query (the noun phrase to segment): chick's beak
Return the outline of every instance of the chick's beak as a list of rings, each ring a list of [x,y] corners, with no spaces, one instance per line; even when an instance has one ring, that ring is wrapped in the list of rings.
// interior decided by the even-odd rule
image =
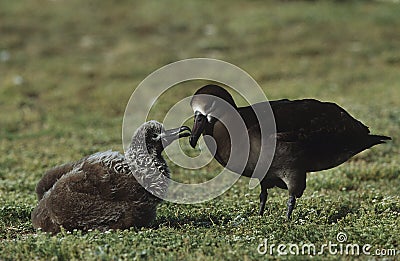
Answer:
[[[191,135],[189,141],[190,144],[194,149],[196,145],[201,134],[202,134],[207,122],[207,120],[206,116],[205,116],[200,113],[196,113],[195,117],[194,118],[194,123]]]
[[[160,134],[161,138],[163,141],[164,146],[166,146],[173,142],[173,141],[183,137],[187,137],[190,136],[191,131],[189,127],[185,126],[181,126],[181,127],[168,130],[166,130]]]

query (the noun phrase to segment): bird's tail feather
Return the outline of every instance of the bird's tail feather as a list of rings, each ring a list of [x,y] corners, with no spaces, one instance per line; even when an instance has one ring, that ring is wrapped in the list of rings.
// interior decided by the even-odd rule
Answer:
[[[387,143],[384,141],[388,140],[392,140],[392,138],[387,136],[379,135],[368,135],[371,137],[374,144],[378,144]]]

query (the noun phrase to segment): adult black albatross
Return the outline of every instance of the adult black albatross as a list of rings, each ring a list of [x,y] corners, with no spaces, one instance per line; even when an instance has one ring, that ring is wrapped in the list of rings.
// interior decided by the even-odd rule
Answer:
[[[156,121],[149,121],[140,126],[133,135],[130,146],[123,155],[118,152],[110,150],[93,154],[73,163],[68,163],[47,171],[35,188],[39,201],[37,206],[33,211],[31,215],[33,226],[47,232],[58,233],[61,226],[68,230],[77,229],[81,230],[96,229],[102,230],[113,229],[125,229],[133,226],[138,227],[147,226],[156,217],[156,207],[167,190],[170,172],[166,163],[161,154],[165,147],[178,138],[190,136],[190,129],[185,126],[165,131],[162,124]]]
[[[212,136],[215,142],[205,139],[206,145],[211,151],[215,151],[214,158],[226,168],[231,155],[231,145],[242,141],[232,140],[224,123],[230,123],[239,119],[223,107],[221,101],[233,107],[245,125],[246,133],[241,134],[249,136],[249,153],[243,170],[240,175],[251,177],[258,161],[262,165],[265,158],[262,154],[269,149],[261,144],[270,144],[269,139],[275,139],[276,146],[271,165],[266,167],[266,172],[259,178],[261,186],[259,214],[263,215],[268,194],[267,190],[276,186],[283,189],[288,189],[289,195],[287,214],[287,218],[290,219],[297,199],[301,197],[306,187],[306,173],[330,169],[343,163],[353,156],[366,149],[391,139],[390,137],[370,134],[368,127],[354,118],[342,108],[336,104],[328,102],[322,102],[314,99],[292,100],[278,100],[269,102],[275,119],[276,127],[276,132],[261,136],[260,124],[255,111],[263,113],[263,107],[267,106],[268,101],[244,107],[237,107],[231,95],[223,88],[217,85],[206,85],[198,90],[191,99],[191,106],[194,112],[194,123],[190,140],[190,144],[194,149],[201,134]]]

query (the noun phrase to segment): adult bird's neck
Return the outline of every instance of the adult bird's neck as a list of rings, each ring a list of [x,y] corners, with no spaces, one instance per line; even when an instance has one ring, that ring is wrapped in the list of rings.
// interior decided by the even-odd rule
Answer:
[[[214,157],[222,166],[226,167],[232,171],[247,176],[251,174],[248,169],[250,165],[257,161],[257,156],[250,155],[251,152],[259,152],[259,146],[257,146],[258,139],[250,139],[249,131],[248,127],[250,126],[249,122],[253,121],[253,114],[248,114],[249,118],[244,118],[239,108],[238,113],[228,114],[223,115],[220,119],[216,119],[214,123],[206,127],[204,133],[204,139],[207,146],[210,151],[215,153]]]

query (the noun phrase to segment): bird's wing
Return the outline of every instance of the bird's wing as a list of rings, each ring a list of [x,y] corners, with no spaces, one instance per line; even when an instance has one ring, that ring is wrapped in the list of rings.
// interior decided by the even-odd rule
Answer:
[[[80,164],[75,166],[70,172],[60,178],[45,197],[49,209],[50,215],[55,222],[68,228],[85,228],[94,224],[107,226],[108,223],[116,222],[123,218],[124,212],[132,203],[144,201],[141,197],[146,197],[147,193],[138,183],[134,177],[130,172],[129,166],[124,162],[124,156],[117,152],[107,151],[108,152],[96,153],[84,159]]]
[[[67,163],[53,168],[46,172],[38,183],[35,190],[37,194],[39,200],[42,199],[44,194],[51,189],[54,185],[61,177],[78,168],[84,163],[89,164],[89,163],[94,164],[100,163],[104,165],[105,168],[113,169],[115,173],[125,173],[129,171],[129,167],[124,161],[124,156],[117,152],[109,150],[110,151],[96,153],[89,156],[85,157],[80,160],[76,162]]]
[[[335,140],[363,137],[369,134],[369,128],[354,118],[342,108],[336,104],[328,102],[322,102],[312,99],[305,99],[299,100],[271,103],[275,118],[277,130],[277,137],[283,140],[294,141],[301,141],[314,142],[325,141],[326,139]]]
[[[284,99],[275,101],[258,103],[251,106],[239,108],[239,112],[245,120],[248,129],[258,127],[259,123],[257,117],[258,112],[263,113],[268,113],[267,105],[270,105],[272,110],[276,126],[276,131],[275,135],[277,139],[281,141],[292,142],[302,141],[309,142],[317,142],[328,139],[333,140],[344,138],[352,138],[363,137],[369,134],[369,128],[354,118],[342,108],[336,104],[328,102],[322,102],[313,99],[291,100]]]
[[[113,151],[109,151],[96,153],[83,159],[70,173],[61,179],[60,179],[70,191],[72,191],[83,194],[99,196],[102,200],[125,200],[132,188],[138,185],[137,181],[133,175],[131,175],[131,170],[123,155],[118,152]]]

